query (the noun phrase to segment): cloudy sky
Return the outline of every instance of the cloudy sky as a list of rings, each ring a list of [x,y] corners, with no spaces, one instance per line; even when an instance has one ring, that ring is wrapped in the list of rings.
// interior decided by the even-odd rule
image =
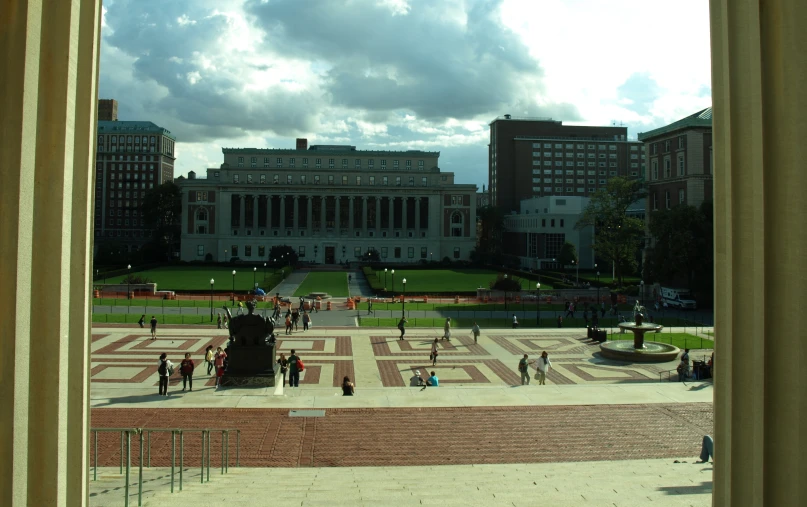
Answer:
[[[307,137],[310,144],[349,144],[361,149],[417,149],[441,151],[440,167],[458,174],[458,182],[487,184],[488,123],[500,115],[551,117],[567,124],[626,125],[630,138],[711,105],[708,0],[680,0],[674,3],[642,0],[114,0],[104,0],[99,97],[118,99],[120,120],[149,120],[172,131],[178,137],[176,176],[221,164],[221,147],[293,148],[295,137]]]

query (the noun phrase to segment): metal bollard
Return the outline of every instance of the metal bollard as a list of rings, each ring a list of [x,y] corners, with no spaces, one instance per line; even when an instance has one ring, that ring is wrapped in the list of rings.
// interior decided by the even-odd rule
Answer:
[[[210,473],[211,449],[211,435],[210,431],[207,431],[207,447],[208,451],[207,458],[207,480],[209,483],[210,479]]]
[[[175,450],[176,444],[175,437],[175,433],[172,429],[171,434],[171,471],[170,488],[170,492],[173,493],[174,491],[174,485],[175,463]]]
[[[126,430],[126,452],[127,458],[125,476],[125,497],[124,506],[127,507],[129,506],[129,495],[130,473],[131,456],[130,449],[131,441],[130,437],[131,435],[129,430]]]
[[[225,431],[221,431],[221,475],[225,474],[224,473],[225,465],[225,461],[224,442],[225,442],[224,435]]]
[[[138,493],[138,507],[142,506],[142,496],[143,474],[143,434],[142,429],[138,429],[139,443],[139,460]]]
[[[183,487],[183,480],[184,458],[184,434],[180,429],[179,433],[180,439],[180,465],[179,486],[179,490],[182,491]]]
[[[122,430],[120,433],[120,468],[119,473],[123,475],[123,465],[124,443],[124,433]]]
[[[94,462],[93,477],[93,481],[97,481],[98,458],[98,431],[95,431],[94,434],[95,438],[94,439]]]
[[[236,444],[237,445],[236,452],[236,467],[240,467],[240,430],[236,430],[237,441]]]
[[[200,472],[201,482],[203,485],[204,481],[204,475],[205,453],[205,432],[203,429],[201,432],[201,438],[202,440],[201,445],[202,449],[201,460],[201,467]]]
[[[151,431],[147,431],[147,467],[150,468],[150,437]]]

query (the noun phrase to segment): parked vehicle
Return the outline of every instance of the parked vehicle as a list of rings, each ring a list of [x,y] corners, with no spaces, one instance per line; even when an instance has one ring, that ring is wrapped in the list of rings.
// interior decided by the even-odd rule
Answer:
[[[691,309],[693,310],[697,308],[697,302],[692,296],[689,290],[685,289],[662,287],[661,290],[662,301],[667,303],[668,307],[683,309]]]

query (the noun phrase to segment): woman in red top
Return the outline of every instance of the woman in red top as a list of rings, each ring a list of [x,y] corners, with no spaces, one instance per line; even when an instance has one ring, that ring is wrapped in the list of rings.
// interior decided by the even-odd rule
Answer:
[[[192,391],[192,383],[193,373],[195,365],[192,359],[190,359],[191,355],[190,353],[186,353],[185,358],[181,361],[180,366],[180,372],[183,378],[183,391],[185,391],[188,386],[190,391]]]
[[[214,362],[216,370],[216,391],[220,387],[221,381],[224,371],[224,361],[227,356],[221,347],[217,347],[217,350],[214,356]]]

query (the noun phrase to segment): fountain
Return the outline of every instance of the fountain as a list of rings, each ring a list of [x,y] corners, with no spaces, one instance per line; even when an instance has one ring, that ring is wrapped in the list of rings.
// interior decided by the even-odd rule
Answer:
[[[681,351],[673,345],[643,340],[646,332],[658,332],[664,327],[658,324],[644,322],[647,316],[646,309],[637,300],[634,310],[634,322],[622,322],[617,325],[622,329],[631,331],[635,337],[632,344],[626,340],[614,340],[600,345],[602,355],[607,358],[625,361],[638,362],[666,362],[675,360]]]

